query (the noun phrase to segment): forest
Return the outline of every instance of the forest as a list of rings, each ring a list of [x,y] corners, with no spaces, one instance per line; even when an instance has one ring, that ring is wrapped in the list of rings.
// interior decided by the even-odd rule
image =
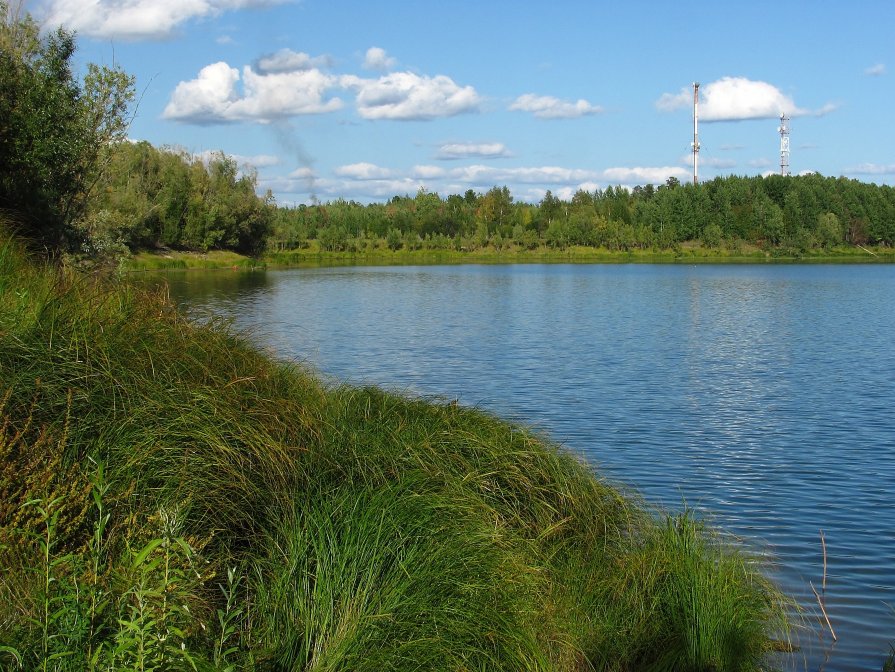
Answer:
[[[342,199],[313,205],[277,206],[271,193],[259,197],[257,174],[240,170],[235,161],[222,153],[200,158],[172,149],[158,149],[145,142],[121,142],[110,148],[105,170],[81,226],[95,250],[130,251],[160,247],[187,250],[227,249],[250,255],[301,248],[315,240],[319,250],[357,252],[373,248],[469,251],[489,247],[498,251],[512,246],[518,249],[592,247],[616,251],[673,249],[692,240],[708,248],[738,249],[745,245],[798,252],[844,245],[895,245],[895,188],[818,175],[750,177],[729,176],[696,185],[679,183],[674,177],[659,186],[648,184],[630,190],[617,186],[591,192],[579,191],[566,201],[548,191],[539,203],[517,202],[507,187],[494,187],[485,192],[443,196],[422,189],[414,195],[396,195],[387,202],[366,204]]]

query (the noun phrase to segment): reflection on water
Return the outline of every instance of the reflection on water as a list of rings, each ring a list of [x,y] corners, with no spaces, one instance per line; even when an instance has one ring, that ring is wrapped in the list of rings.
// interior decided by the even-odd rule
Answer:
[[[541,265],[327,269],[171,275],[171,293],[193,309],[227,315],[285,356],[306,360],[328,377],[373,383],[410,393],[454,398],[539,427],[586,457],[610,477],[638,489],[652,502],[675,509],[685,502],[774,556],[773,574],[806,608],[812,628],[818,621],[809,582],[819,585],[823,576],[820,531],[826,534],[828,553],[826,604],[840,640],[831,651],[813,630],[800,637],[808,669],[880,669],[895,633],[895,552],[895,344],[895,268],[888,266],[545,266]]]

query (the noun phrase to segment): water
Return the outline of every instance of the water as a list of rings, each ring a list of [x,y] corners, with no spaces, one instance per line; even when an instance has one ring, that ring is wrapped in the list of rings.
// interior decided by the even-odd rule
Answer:
[[[197,311],[208,309],[231,316],[282,356],[305,360],[326,376],[417,394],[456,399],[539,428],[585,457],[610,478],[639,490],[648,500],[668,508],[694,507],[774,560],[771,574],[804,605],[810,630],[801,633],[797,668],[834,670],[881,669],[895,633],[895,266],[820,266],[524,265],[518,266],[391,267],[294,270],[245,275],[226,273],[169,275],[172,295]],[[820,591],[823,574],[821,529],[827,544],[826,606],[839,640],[834,646],[822,627],[809,581]]]

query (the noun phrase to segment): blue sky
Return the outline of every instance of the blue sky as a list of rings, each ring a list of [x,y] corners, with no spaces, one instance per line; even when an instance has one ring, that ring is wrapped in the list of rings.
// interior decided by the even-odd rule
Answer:
[[[780,171],[779,114],[791,115],[790,169],[895,185],[895,134],[890,123],[895,109],[895,2],[884,0],[789,2],[625,2],[461,0],[441,2],[382,0],[34,0],[25,5],[47,27],[62,25],[79,33],[78,63],[116,63],[135,76],[140,102],[129,137],[198,154],[220,150],[257,169],[260,192],[270,188],[281,205],[342,198],[371,202],[426,189],[444,195],[507,185],[516,199],[537,202],[548,189],[561,196],[613,185],[661,184],[670,176],[692,180],[692,82],[700,81],[700,180],[728,174],[751,175]]]

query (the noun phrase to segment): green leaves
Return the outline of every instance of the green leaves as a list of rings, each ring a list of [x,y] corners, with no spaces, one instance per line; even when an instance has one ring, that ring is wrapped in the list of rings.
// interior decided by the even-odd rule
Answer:
[[[82,83],[72,72],[72,61],[76,48],[74,35],[61,29],[41,37],[36,23],[28,16],[22,19],[10,19],[4,2],[0,14],[0,139],[0,208],[17,212],[25,233],[33,239],[53,248],[74,244],[77,236],[72,224],[82,215],[102,167],[99,161],[101,151],[111,143],[123,138],[128,123],[127,110],[134,97],[133,78],[118,69],[90,65]]]

